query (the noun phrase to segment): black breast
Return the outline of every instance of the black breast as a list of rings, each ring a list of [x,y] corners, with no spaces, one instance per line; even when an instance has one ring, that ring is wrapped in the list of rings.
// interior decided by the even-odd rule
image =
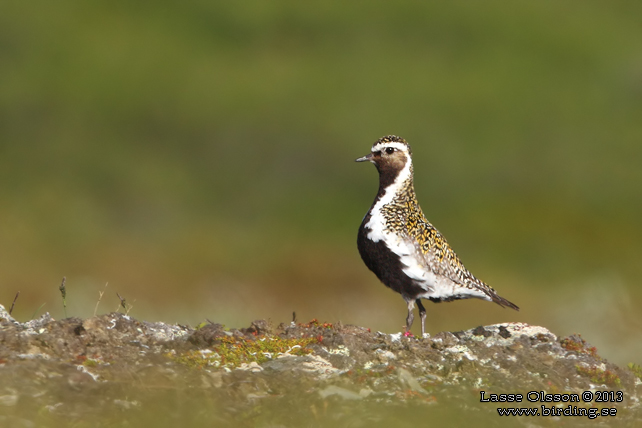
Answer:
[[[383,240],[376,242],[368,239],[367,235],[370,229],[365,227],[371,217],[369,213],[364,219],[359,229],[357,242],[360,255],[366,265],[379,279],[383,283],[390,288],[406,297],[413,299],[426,291],[421,287],[415,284],[414,281],[403,272],[403,265],[398,256],[389,249]]]

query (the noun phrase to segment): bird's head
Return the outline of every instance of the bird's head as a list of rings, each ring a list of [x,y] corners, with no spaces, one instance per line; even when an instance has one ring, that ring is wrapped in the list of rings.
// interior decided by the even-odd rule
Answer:
[[[368,155],[356,159],[356,162],[362,162],[369,161],[374,164],[381,175],[395,177],[404,169],[411,164],[411,149],[407,142],[401,137],[390,135],[381,138],[373,144],[371,151]]]

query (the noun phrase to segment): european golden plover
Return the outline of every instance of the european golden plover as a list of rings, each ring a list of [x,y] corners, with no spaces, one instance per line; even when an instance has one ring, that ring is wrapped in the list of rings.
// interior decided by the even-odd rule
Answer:
[[[425,217],[416,199],[413,182],[413,169],[410,145],[403,139],[396,136],[386,136],[375,142],[369,154],[355,160],[359,162],[371,161],[379,171],[379,189],[373,204],[361,223],[358,234],[358,249],[365,264],[386,286],[401,294],[407,304],[406,332],[409,333],[414,318],[413,313],[415,302],[419,309],[422,337],[425,333],[426,311],[420,299],[426,299],[436,302],[451,301],[460,299],[477,298],[495,302],[501,306],[519,310],[516,305],[498,295],[494,289],[471,274],[464,266],[442,235]]]

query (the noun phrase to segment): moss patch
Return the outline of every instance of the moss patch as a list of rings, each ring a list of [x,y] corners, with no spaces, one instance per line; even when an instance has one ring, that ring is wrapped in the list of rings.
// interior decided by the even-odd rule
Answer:
[[[642,380],[642,366],[641,366],[638,364],[633,363],[629,363],[627,366],[638,379]]]
[[[279,356],[286,355],[302,356],[313,352],[306,346],[318,342],[318,338],[281,338],[277,336],[265,336],[253,338],[230,336],[221,338],[211,349],[188,351],[179,355],[168,355],[172,360],[190,367],[201,368],[208,366],[233,368],[254,362],[261,364]]]
[[[587,367],[577,365],[576,369],[579,375],[590,377],[591,382],[602,384],[605,384],[609,386],[621,387],[621,381],[619,377],[615,372],[608,370],[603,370],[596,366],[587,368]]]

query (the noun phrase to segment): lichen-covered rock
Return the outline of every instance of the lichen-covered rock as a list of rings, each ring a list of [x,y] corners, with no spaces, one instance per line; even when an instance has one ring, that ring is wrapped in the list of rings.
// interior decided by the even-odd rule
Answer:
[[[545,328],[518,323],[499,324],[421,338],[375,332],[362,327],[318,322],[282,324],[275,329],[264,321],[254,321],[248,328],[229,330],[219,324],[207,323],[197,328],[139,321],[117,312],[87,319],[53,320],[48,314],[26,323],[16,322],[0,305],[0,426],[65,426],[91,418],[97,422],[91,426],[120,426],[116,421],[127,421],[127,425],[163,424],[171,414],[194,424],[277,426],[371,425],[375,423],[414,426],[425,417],[435,418],[445,415],[452,421],[467,415],[490,425],[506,420],[497,414],[498,405],[479,401],[485,396],[505,394],[577,394],[604,391],[621,394],[622,401],[578,403],[582,407],[616,408],[617,415],[609,421],[634,426],[642,421],[639,399],[642,382],[631,370],[620,368],[599,357],[597,350],[577,335],[560,339]],[[588,418],[569,418],[564,426],[586,423]],[[543,403],[523,401],[518,407],[538,407]],[[541,416],[536,424],[547,424],[551,420]]]

